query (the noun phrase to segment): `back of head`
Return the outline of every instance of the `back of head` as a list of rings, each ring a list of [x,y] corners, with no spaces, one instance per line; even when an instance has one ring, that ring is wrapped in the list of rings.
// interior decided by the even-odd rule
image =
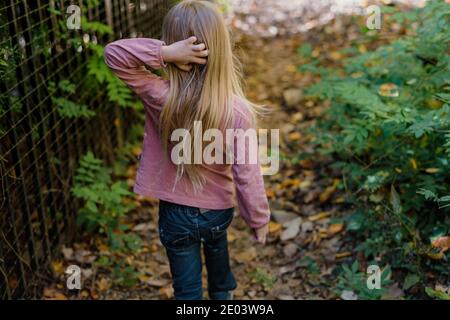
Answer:
[[[187,129],[191,134],[192,140],[196,134],[201,136],[204,132],[194,132],[194,121],[201,121],[203,131],[212,128],[222,130],[230,127],[233,117],[233,100],[236,95],[245,100],[240,83],[240,74],[237,62],[233,55],[229,32],[222,16],[215,4],[207,1],[191,0],[185,0],[174,6],[165,17],[163,25],[162,40],[168,45],[195,36],[198,43],[204,43],[208,51],[207,63],[203,65],[195,63],[190,71],[183,71],[170,63],[167,69],[170,82],[169,95],[160,117],[160,125],[161,139],[164,149],[168,149],[170,135],[175,129],[182,128]],[[197,190],[202,184],[202,179],[197,167],[192,164],[179,165],[180,175],[185,172]]]

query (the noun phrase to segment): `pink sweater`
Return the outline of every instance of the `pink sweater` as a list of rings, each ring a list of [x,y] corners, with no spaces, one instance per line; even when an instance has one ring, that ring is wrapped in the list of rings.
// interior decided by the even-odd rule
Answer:
[[[160,114],[167,96],[170,83],[147,69],[143,65],[156,69],[166,66],[161,56],[160,49],[164,43],[159,40],[143,38],[119,40],[111,43],[105,47],[105,62],[118,77],[128,85],[140,98],[145,106],[146,116],[142,153],[134,187],[134,192],[144,196],[151,196],[171,202],[196,207],[210,209],[225,209],[235,206],[234,195],[236,196],[241,216],[251,228],[257,228],[267,223],[270,217],[270,213],[260,166],[259,164],[216,164],[203,166],[204,174],[206,181],[201,192],[195,192],[185,174],[173,189],[176,173],[176,165],[172,163],[169,155],[165,158],[157,129]],[[240,101],[236,99],[234,103],[234,127],[246,130],[250,126],[245,117],[247,106]]]

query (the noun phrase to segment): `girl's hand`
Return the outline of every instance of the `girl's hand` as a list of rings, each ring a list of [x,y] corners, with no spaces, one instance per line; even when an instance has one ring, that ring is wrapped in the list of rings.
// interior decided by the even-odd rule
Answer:
[[[265,244],[268,232],[269,232],[269,224],[267,224],[263,226],[262,227],[253,229],[254,235],[255,240],[260,243],[263,244]]]
[[[174,43],[170,45],[161,47],[161,53],[163,60],[167,63],[173,63],[179,68],[184,71],[190,71],[192,67],[192,63],[201,64],[206,64],[207,60],[208,52],[204,43],[194,44],[197,40],[195,36],[190,37],[190,38],[180,41]]]

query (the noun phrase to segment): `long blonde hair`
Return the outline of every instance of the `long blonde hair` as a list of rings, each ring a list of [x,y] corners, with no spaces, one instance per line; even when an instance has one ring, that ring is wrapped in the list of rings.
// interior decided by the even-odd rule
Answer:
[[[163,148],[168,155],[171,134],[175,129],[182,128],[188,130],[192,139],[200,134],[200,142],[204,130],[215,128],[223,131],[230,127],[234,118],[233,111],[233,100],[238,97],[250,108],[246,114],[251,116],[249,120],[256,126],[256,119],[255,114],[258,107],[245,98],[242,87],[240,66],[239,62],[233,54],[230,35],[223,18],[216,5],[208,1],[186,0],[172,7],[164,19],[162,34],[162,40],[168,45],[195,35],[198,43],[204,43],[209,52],[206,65],[194,64],[189,72],[178,69],[174,64],[168,64],[167,68],[170,84],[168,97],[160,115],[160,135]],[[185,172],[197,192],[201,190],[204,183],[204,177],[200,171],[201,164],[179,164],[177,170],[177,182]],[[203,132],[194,132],[194,121],[201,121]],[[195,145],[191,143],[191,149]]]

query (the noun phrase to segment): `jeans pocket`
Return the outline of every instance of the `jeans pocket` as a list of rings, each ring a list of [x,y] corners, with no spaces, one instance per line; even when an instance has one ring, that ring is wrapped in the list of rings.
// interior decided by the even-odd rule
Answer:
[[[223,213],[225,216],[224,220],[220,219],[221,221],[219,224],[210,228],[211,236],[212,240],[217,239],[225,235],[226,235],[227,228],[228,228],[232,221],[234,216],[234,209],[229,209]]]
[[[164,247],[172,249],[181,249],[186,247],[190,245],[193,239],[189,232],[172,232],[160,227],[159,230],[159,234],[161,242],[162,243]]]

